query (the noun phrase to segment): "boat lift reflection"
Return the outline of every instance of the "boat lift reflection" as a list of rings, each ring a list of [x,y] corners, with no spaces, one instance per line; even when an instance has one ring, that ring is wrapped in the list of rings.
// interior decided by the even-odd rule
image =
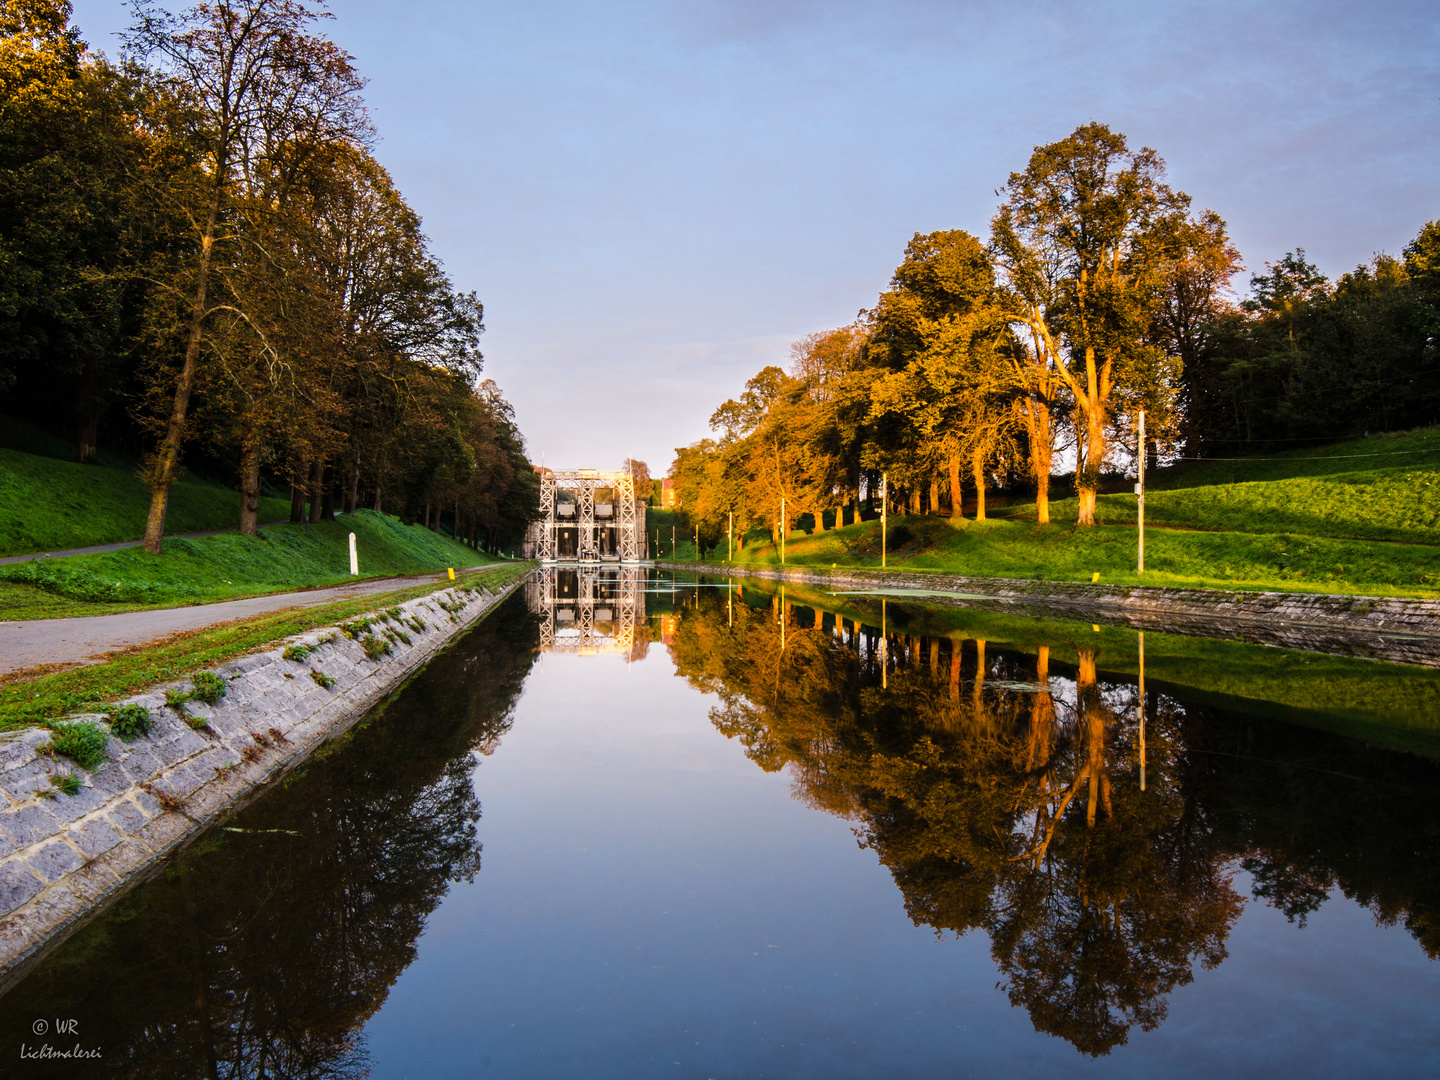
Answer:
[[[542,616],[539,648],[542,653],[566,653],[585,656],[617,654],[632,660],[643,658],[649,637],[636,634],[646,617],[645,599],[646,567],[557,566],[549,565],[535,571],[525,585],[526,602],[531,612]]]

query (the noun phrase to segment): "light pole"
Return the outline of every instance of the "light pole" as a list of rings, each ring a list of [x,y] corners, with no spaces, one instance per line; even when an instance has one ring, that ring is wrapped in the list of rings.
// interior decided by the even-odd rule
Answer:
[[[728,514],[729,520],[727,531],[727,540],[728,544],[727,553],[727,562],[733,562],[733,510]]]
[[[786,499],[782,496],[781,516],[780,525],[780,562],[783,567],[785,563],[785,541],[788,530],[788,520],[786,516]]]
[[[887,553],[887,546],[886,529],[888,505],[888,474],[882,471],[882,479],[880,489],[882,508],[881,520],[882,542],[882,569],[886,567]]]
[[[1135,488],[1137,499],[1138,552],[1137,567],[1137,575],[1144,575],[1144,520],[1145,498],[1145,459],[1146,455],[1145,438],[1145,414],[1143,408],[1138,415],[1139,450],[1138,455],[1138,481]]]

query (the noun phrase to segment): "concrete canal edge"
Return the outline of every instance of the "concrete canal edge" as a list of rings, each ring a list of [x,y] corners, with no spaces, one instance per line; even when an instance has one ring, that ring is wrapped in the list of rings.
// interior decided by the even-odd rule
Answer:
[[[91,774],[42,752],[51,732],[39,728],[0,737],[0,994],[10,987],[42,956],[164,863],[166,858],[308,758],[323,743],[341,735],[522,584],[528,575],[521,573],[492,593],[483,582],[449,588],[347,621],[347,626],[389,614],[367,632],[392,652],[371,659],[362,643],[329,626],[278,642],[271,649],[218,665],[212,670],[227,680],[227,694],[214,707],[192,702],[186,706],[198,729],[165,703],[165,686],[127,700],[147,707],[153,720],[150,733],[127,743],[111,736],[103,765]],[[68,771],[85,784],[76,795],[61,794],[51,780]],[[300,644],[311,650],[301,661],[284,659],[285,647]]]
[[[1263,644],[1363,656],[1395,662],[1440,666],[1440,600],[1327,594],[1172,588],[975,577],[925,572],[805,567],[733,566],[726,564],[656,562],[659,568],[709,574],[731,574],[846,591],[892,589],[917,590],[917,594],[892,597],[917,603],[990,607],[1185,634],[1234,637]]]

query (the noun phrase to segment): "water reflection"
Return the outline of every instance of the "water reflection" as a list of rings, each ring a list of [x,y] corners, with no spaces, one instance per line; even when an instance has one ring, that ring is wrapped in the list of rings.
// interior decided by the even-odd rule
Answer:
[[[515,599],[428,668],[404,693],[341,744],[332,744],[279,791],[272,792],[176,860],[164,875],[131,894],[112,915],[88,927],[4,998],[4,1047],[13,1055],[23,1041],[36,1046],[28,1027],[34,1017],[82,1017],[83,1045],[103,1048],[102,1060],[69,1066],[63,1062],[27,1062],[26,1076],[339,1078],[368,1075],[367,1054],[357,1033],[414,957],[419,933],[452,882],[470,880],[481,867],[476,828],[481,809],[471,782],[474,754],[491,752],[510,724],[511,708],[533,657],[536,628]]]
[[[1340,662],[1149,635],[1143,691],[1135,633],[764,588],[752,581],[684,583],[610,569],[585,580],[578,569],[541,577],[434,663],[368,725],[202,841],[104,920],[87,928],[3,999],[3,1046],[13,1055],[33,1017],[81,1016],[84,1043],[105,1048],[101,1062],[34,1064],[25,1075],[348,1077],[370,1067],[362,1035],[405,969],[410,998],[391,1002],[391,1029],[418,1025],[415,1002],[445,1014],[415,1040],[432,1075],[473,1075],[478,1047],[521,1063],[505,1075],[578,1075],[551,1062],[614,1053],[595,1075],[640,1075],[641,1050],[666,1048],[647,1075],[666,1075],[701,1018],[723,1064],[684,1076],[785,1071],[787,1029],[834,1040],[832,1062],[874,1047],[923,1046],[926,1062],[963,1062],[954,984],[976,982],[994,1003],[989,963],[954,960],[962,949],[924,941],[930,976],[884,955],[832,958],[883,933],[900,908],[885,882],[866,921],[820,910],[837,897],[802,891],[809,878],[843,891],[859,856],[849,844],[793,846],[793,862],[763,861],[776,837],[832,835],[770,785],[676,703],[690,698],[663,663],[594,680],[617,665],[554,659],[508,749],[516,755],[523,731],[551,729],[512,773],[509,833],[490,765],[488,889],[455,891],[449,932],[416,945],[446,891],[481,867],[472,763],[507,735],[520,688],[541,649],[641,657],[650,641],[663,640],[682,676],[711,696],[710,721],[764,771],[785,772],[802,804],[846,819],[895,882],[910,920],[943,936],[982,932],[1016,1018],[1098,1056],[1163,1023],[1174,991],[1225,960],[1252,897],[1301,925],[1338,892],[1366,905],[1380,924],[1403,926],[1429,957],[1440,956],[1440,831],[1431,824],[1436,762],[1263,715],[1330,697],[1338,707],[1429,710],[1436,684],[1380,666]],[[674,734],[699,728],[744,782],[696,768],[695,746]],[[881,1001],[901,983],[914,996],[881,1032]],[[611,705],[575,721],[574,686]],[[775,1022],[768,1044],[751,1014],[726,1026],[736,1002]],[[812,953],[799,932],[756,942],[786,924],[817,929]],[[1375,979],[1375,1015],[1397,1007]],[[996,1035],[1000,1056],[1034,1049]],[[1314,1029],[1274,1018],[1290,1039]],[[1195,1028],[1162,1050],[1195,1046]]]
[[[527,580],[524,590],[528,610],[540,616],[540,650],[545,653],[571,653],[581,655],[620,654],[632,660],[643,659],[648,647],[645,596],[648,569],[641,567],[604,568],[594,567],[569,568],[544,565]]]
[[[1432,958],[1439,954],[1440,868],[1427,795],[1438,775],[1433,763],[1316,731],[1231,714],[1150,688],[1142,700],[1137,679],[1105,673],[1107,658],[1081,625],[1032,650],[1001,647],[963,632],[906,634],[913,614],[876,601],[873,622],[745,583],[742,604],[700,589],[688,598],[670,644],[679,671],[718,700],[710,719],[765,770],[788,769],[800,801],[853,820],[859,837],[892,873],[912,920],[942,932],[985,931],[1009,1001],[1026,1008],[1037,1030],[1063,1037],[1086,1054],[1101,1055],[1165,1020],[1168,994],[1225,959],[1227,936],[1246,903],[1236,888],[1236,869],[1249,870],[1256,895],[1301,923],[1337,888],[1370,908],[1380,923],[1403,922]]]

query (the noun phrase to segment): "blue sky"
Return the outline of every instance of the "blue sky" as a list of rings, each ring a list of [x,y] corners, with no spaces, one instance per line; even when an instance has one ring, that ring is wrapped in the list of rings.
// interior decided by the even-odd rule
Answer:
[[[612,468],[631,454],[663,473],[678,446],[706,436],[709,413],[765,363],[785,363],[790,342],[811,331],[844,324],[875,301],[914,232],[961,227],[983,236],[1008,173],[1023,168],[1032,149],[1095,119],[1164,156],[1172,184],[1224,217],[1251,270],[1299,245],[1332,277],[1379,251],[1397,252],[1440,207],[1440,18],[1433,3],[992,3],[700,0],[689,2],[520,3],[335,0],[327,32],[357,57],[381,139],[376,152],[425,221],[434,248],[460,288],[477,290],[486,305],[485,367],[515,405],[533,457],[555,466]],[[75,20],[93,46],[115,53],[127,13],[117,0],[75,0]]]

